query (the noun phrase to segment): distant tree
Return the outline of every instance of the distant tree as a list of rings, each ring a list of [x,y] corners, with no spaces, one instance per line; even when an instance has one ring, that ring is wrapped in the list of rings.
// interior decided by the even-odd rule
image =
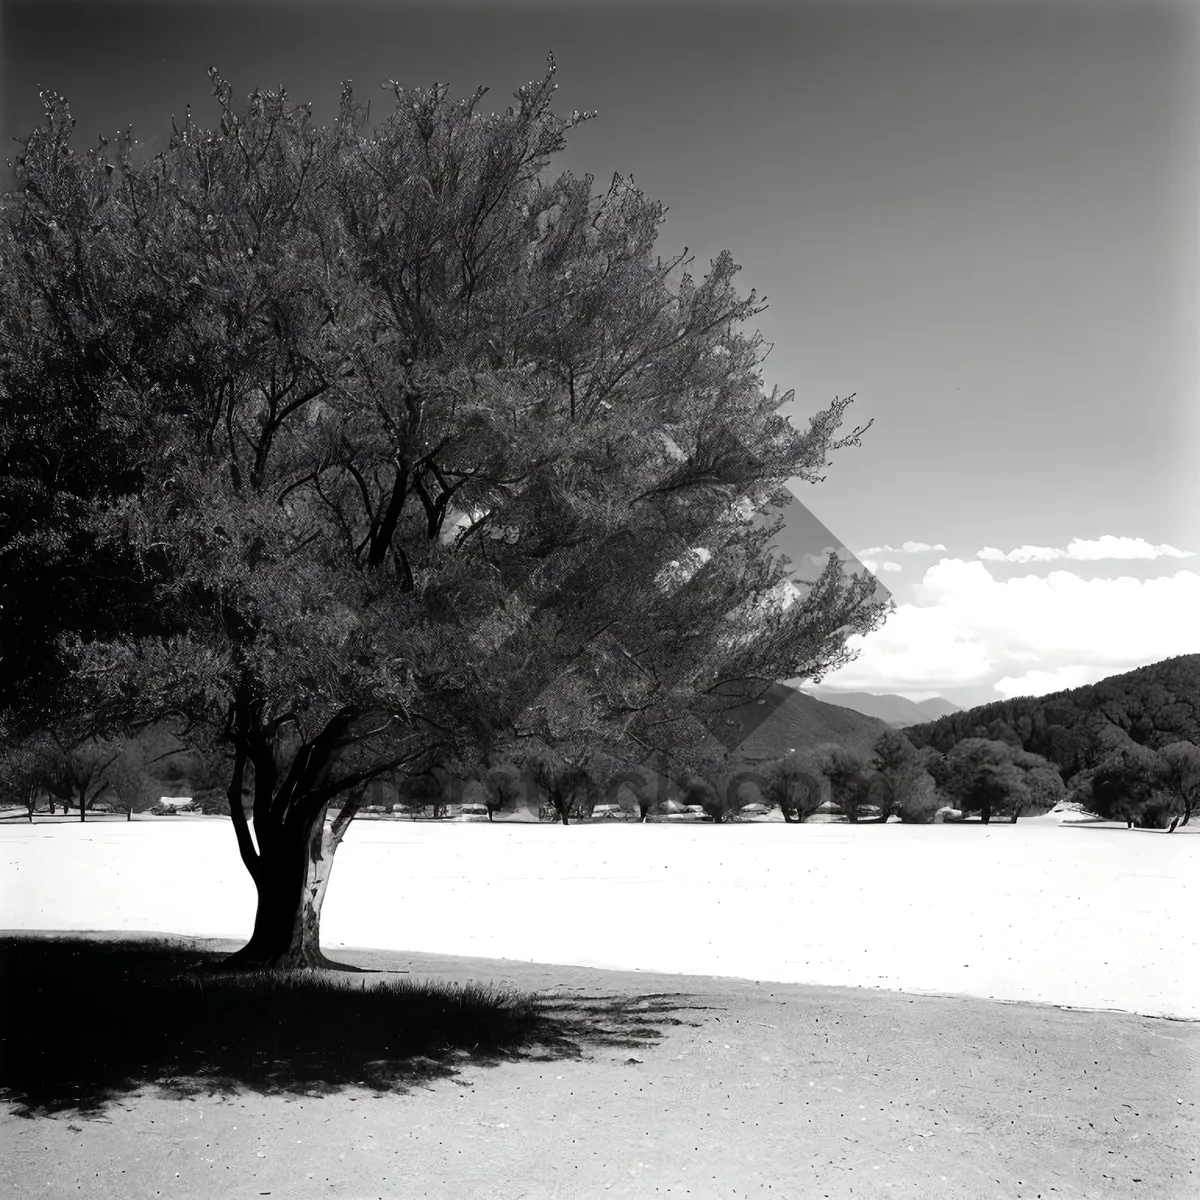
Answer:
[[[230,816],[230,800],[228,787],[231,771],[230,757],[223,746],[209,745],[201,752],[195,752],[188,758],[187,775],[193,800],[200,812],[209,816]]]
[[[800,823],[816,812],[823,802],[828,784],[817,763],[810,754],[793,752],[762,767],[764,783],[763,793],[764,802],[780,809],[786,823]]]
[[[573,813],[586,793],[590,791],[590,779],[588,769],[588,754],[583,748],[562,743],[555,747],[540,741],[535,741],[514,754],[516,765],[531,779],[540,804],[547,807],[556,821],[568,826]]]
[[[1007,806],[1018,811],[1028,802],[1024,773],[1014,762],[1014,747],[1002,741],[979,738],[968,738],[957,744],[946,756],[946,787],[964,813],[978,812],[984,825],[989,823],[994,810]]]
[[[1182,803],[1183,813],[1180,825],[1185,827],[1189,822],[1193,809],[1200,801],[1200,746],[1190,741],[1179,741],[1166,745],[1157,752],[1164,765],[1164,785],[1177,795]]]
[[[29,823],[33,823],[34,814],[43,795],[47,794],[47,786],[60,768],[61,758],[57,747],[49,736],[43,733],[35,733],[18,740],[8,741],[0,751],[0,798],[7,802],[17,804],[26,809]]]
[[[434,820],[444,818],[449,813],[449,798],[448,793],[449,777],[446,771],[435,764],[430,764],[427,769],[407,776],[399,788],[402,804],[419,815],[429,811]]]
[[[690,756],[678,780],[683,803],[700,808],[712,823],[729,823],[748,805],[762,799],[759,788],[761,773],[736,760],[729,751],[710,744]]]
[[[118,811],[124,811],[128,822],[135,811],[140,812],[151,809],[158,804],[162,793],[161,782],[145,769],[136,752],[120,754],[109,768],[108,782],[115,796]]]
[[[760,770],[744,766],[736,766],[725,774],[721,782],[722,790],[726,793],[728,820],[737,820],[745,817],[748,806],[766,803],[763,792],[764,780]]]
[[[874,745],[870,765],[876,770],[885,773],[892,770],[896,770],[916,759],[917,750],[902,731],[888,727],[881,733]]]
[[[939,794],[936,783],[932,775],[917,760],[899,769],[892,779],[892,794],[894,810],[902,823],[929,823],[943,804],[943,799]]]
[[[46,777],[46,785],[49,791],[64,802],[64,812],[70,804],[78,805],[80,822],[85,821],[87,811],[111,785],[111,770],[124,749],[125,741],[124,737],[107,738],[94,735],[84,735],[74,742],[57,733],[50,733],[57,753],[54,767]]]
[[[859,818],[865,823],[886,823],[895,813],[894,794],[891,782],[879,770],[870,770],[865,776],[860,792],[858,807],[860,812],[871,809],[874,815]]]
[[[1039,813],[1047,812],[1066,797],[1067,790],[1059,770],[1054,764],[1042,756],[1021,751],[1014,754],[1014,763],[1024,774],[1024,788],[1015,791],[1010,799],[1010,819],[1014,824],[1023,811]]]
[[[107,767],[105,775],[109,789],[115,795],[118,809],[125,812],[129,821],[134,812],[149,809],[158,803],[162,795],[163,779],[172,764],[178,764],[190,757],[190,751],[165,726],[140,731],[139,736],[122,739],[118,754]]]
[[[488,820],[493,821],[495,814],[517,812],[528,805],[531,796],[536,795],[536,786],[530,773],[521,769],[517,764],[511,761],[503,761],[489,768],[484,778],[483,801],[486,807]]]
[[[1095,771],[1091,786],[1091,807],[1096,814],[1106,819],[1125,820],[1128,827],[1166,828],[1173,831],[1183,811],[1184,798],[1173,785],[1179,776],[1171,761],[1149,748],[1130,742],[1106,757]],[[1173,750],[1171,759],[1182,766],[1187,761],[1179,752]]]
[[[658,815],[663,811],[667,797],[666,778],[649,768],[620,766],[609,775],[608,782],[608,791],[622,810],[639,823],[646,823],[650,817]]]
[[[929,823],[943,802],[938,793],[938,784],[933,771],[945,780],[946,772],[943,757],[931,746],[915,747],[903,732],[889,728],[883,732],[875,743],[870,764],[874,769],[869,786],[868,801],[880,809],[880,821],[895,813],[903,823]]]
[[[858,822],[861,805],[865,803],[868,780],[865,770],[866,765],[862,757],[851,750],[835,744],[819,747],[816,752],[822,772],[829,781],[831,799],[850,822]]]

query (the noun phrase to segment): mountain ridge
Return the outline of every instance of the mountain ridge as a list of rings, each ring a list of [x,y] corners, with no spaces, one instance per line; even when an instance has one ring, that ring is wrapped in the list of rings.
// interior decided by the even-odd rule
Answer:
[[[895,727],[903,728],[913,725],[924,724],[943,716],[962,711],[958,706],[940,696],[917,702],[894,693],[874,693],[862,691],[841,692],[814,688],[801,688],[805,693],[824,703],[847,708]]]

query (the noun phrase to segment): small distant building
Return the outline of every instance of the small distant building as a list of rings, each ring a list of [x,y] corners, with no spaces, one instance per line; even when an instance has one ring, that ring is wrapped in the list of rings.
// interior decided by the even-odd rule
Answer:
[[[192,804],[193,800],[192,796],[176,797],[163,796],[159,798],[159,806],[165,808],[178,809]]]

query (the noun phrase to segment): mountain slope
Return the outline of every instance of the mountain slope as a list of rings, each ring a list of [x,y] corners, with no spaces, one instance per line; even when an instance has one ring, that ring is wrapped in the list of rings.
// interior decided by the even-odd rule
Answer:
[[[836,743],[869,759],[879,735],[888,727],[885,722],[845,706],[827,703],[786,684],[775,684],[760,700],[725,713],[712,721],[713,732],[742,761],[758,763],[782,756],[793,749],[800,751],[824,743]]]
[[[926,723],[943,715],[959,711],[958,707],[941,697],[937,697],[917,703],[897,694],[880,694],[864,692],[842,692],[831,690],[805,689],[808,694],[825,703],[845,707],[897,727]]]

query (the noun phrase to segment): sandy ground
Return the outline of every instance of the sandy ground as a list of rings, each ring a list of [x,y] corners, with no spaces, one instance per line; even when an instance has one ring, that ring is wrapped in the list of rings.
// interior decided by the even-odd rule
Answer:
[[[526,961],[1023,1000],[1200,1019],[1200,923],[1186,915],[1200,912],[1200,828],[1167,833],[1033,821],[990,826],[702,825],[505,825],[355,821],[339,851],[323,915],[323,943]],[[252,925],[255,892],[239,860],[228,820],[178,817],[159,821],[13,824],[0,827],[0,926],[16,929],[151,930],[245,939]]]
[[[492,979],[559,993],[669,995],[680,1023],[647,1048],[600,1051],[585,1061],[520,1062],[475,1069],[406,1094],[379,1096],[365,1089],[321,1098],[240,1095],[173,1100],[148,1092],[115,1105],[97,1120],[0,1118],[0,1185],[28,1200],[112,1196],[204,1200],[258,1197],[519,1200],[672,1196],[946,1200],[1150,1197],[1177,1200],[1200,1196],[1198,1093],[1200,1025],[1114,1013],[1094,1013],[966,998],[921,997],[862,989],[822,988],[372,951],[343,953],[354,964],[457,980]]]

